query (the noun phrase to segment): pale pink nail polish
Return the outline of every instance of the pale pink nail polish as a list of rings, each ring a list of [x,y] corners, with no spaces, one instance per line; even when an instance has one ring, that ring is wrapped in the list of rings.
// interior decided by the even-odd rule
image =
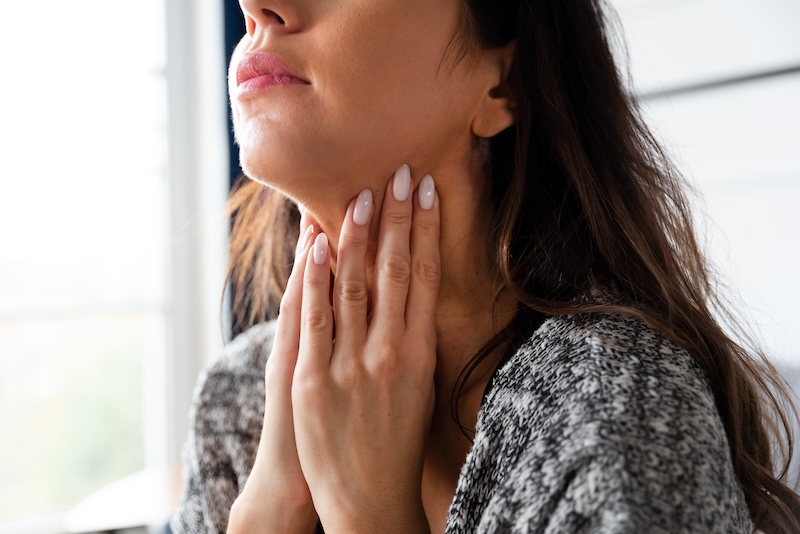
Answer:
[[[421,207],[426,210],[432,209],[435,201],[435,186],[434,181],[431,175],[426,175],[421,182],[418,189],[418,200]]]
[[[355,224],[362,226],[368,222],[372,209],[373,203],[372,190],[366,189],[357,196],[353,213],[353,220]]]
[[[314,244],[313,251],[313,259],[315,264],[319,265],[323,265],[327,262],[328,254],[328,239],[325,233],[320,233],[317,237]]]
[[[402,202],[408,199],[411,186],[411,177],[410,168],[406,163],[395,172],[393,183],[393,195],[396,200]]]

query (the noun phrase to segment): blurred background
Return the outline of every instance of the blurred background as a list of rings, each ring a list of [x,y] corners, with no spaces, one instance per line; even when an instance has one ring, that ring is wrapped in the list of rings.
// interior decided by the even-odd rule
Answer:
[[[235,150],[231,145],[225,79],[225,61],[243,29],[237,1],[141,0],[131,4],[97,0],[0,2],[0,427],[0,534],[110,531],[165,523],[179,485],[180,451],[188,429],[187,416],[198,371],[219,353],[231,330],[222,296],[227,228],[223,205],[232,180],[238,173]],[[800,1],[791,0],[615,0],[618,53],[650,124],[696,190],[696,220],[725,292],[758,333],[771,358],[792,378],[800,367],[800,236],[796,217],[800,199]]]

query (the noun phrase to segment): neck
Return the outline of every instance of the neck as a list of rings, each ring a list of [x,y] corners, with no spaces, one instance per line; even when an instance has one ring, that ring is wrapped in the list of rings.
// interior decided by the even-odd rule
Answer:
[[[480,167],[470,158],[461,158],[464,163],[432,166],[412,165],[412,175],[416,186],[426,172],[434,177],[440,201],[441,225],[440,229],[441,281],[437,307],[436,330],[437,334],[436,405],[433,424],[439,431],[460,435],[460,431],[451,421],[451,400],[459,375],[472,356],[498,331],[508,323],[516,307],[513,299],[506,295],[495,299],[500,282],[492,272],[490,260],[491,224],[491,207],[487,180],[480,174]],[[349,199],[358,195],[355,191],[335,210],[330,210],[330,203],[318,206],[303,202],[330,239],[333,269],[335,274],[339,233]],[[469,428],[473,428],[485,383],[496,359],[490,359],[483,368],[478,368],[460,401],[462,423]],[[373,216],[370,231],[371,251],[369,255],[373,260],[380,222],[378,216]],[[381,189],[372,191],[375,201],[374,214],[380,214],[385,185]]]
[[[440,231],[441,279],[436,312],[437,364],[434,378],[436,398],[428,440],[423,473],[422,493],[427,513],[442,525],[454,493],[459,473],[472,443],[452,418],[453,396],[459,393],[457,389],[459,378],[472,357],[501,329],[507,325],[516,309],[516,301],[507,293],[499,293],[500,281],[491,269],[491,203],[487,180],[481,175],[480,167],[468,158],[461,158],[467,164],[430,166],[411,164],[412,174],[416,186],[426,172],[434,177],[439,197],[441,222]],[[499,355],[494,353],[476,368],[460,393],[457,403],[459,422],[465,428],[474,430],[484,390]],[[329,237],[334,275],[341,226],[349,200],[357,195],[359,191],[350,191],[338,204],[338,210],[330,211],[331,199],[318,205],[302,202],[321,228]],[[378,216],[373,216],[370,231],[371,250],[368,254],[368,274],[373,271],[369,263],[370,258],[374,261],[380,221]],[[380,214],[385,191],[384,183],[381,189],[373,189],[374,214]]]
[[[491,210],[487,180],[480,173],[479,167],[470,162],[462,165],[441,165],[436,168],[411,167],[416,186],[425,173],[429,173],[435,178],[441,209],[441,233],[440,246],[442,274],[438,300],[436,325],[438,362],[436,373],[437,411],[446,412],[449,421],[451,396],[459,375],[469,360],[496,332],[507,324],[515,307],[508,297],[495,302],[500,280],[492,272],[490,259],[491,227]],[[339,233],[347,204],[343,202],[343,206],[337,211],[309,209],[330,240],[333,268],[335,273]],[[372,238],[370,258],[374,261],[374,254],[377,244],[379,217],[373,217],[370,233]],[[384,190],[372,190],[375,201],[374,214],[380,213]],[[469,426],[473,424],[471,415],[463,422]],[[479,383],[473,389],[483,391]],[[473,411],[465,405],[466,414]],[[482,375],[480,368],[475,375]],[[368,264],[368,274],[372,270]]]

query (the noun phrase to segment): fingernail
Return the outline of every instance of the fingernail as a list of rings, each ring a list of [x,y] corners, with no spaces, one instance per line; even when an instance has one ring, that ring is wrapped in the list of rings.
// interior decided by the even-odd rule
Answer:
[[[327,262],[328,250],[328,239],[325,233],[320,233],[317,237],[314,244],[313,253],[313,258],[314,262],[318,265],[323,265]]]
[[[402,202],[408,199],[411,185],[411,177],[410,168],[406,163],[395,172],[393,183],[393,195],[396,200]]]
[[[426,175],[422,180],[419,186],[418,191],[419,196],[418,198],[420,206],[425,210],[429,210],[433,208],[435,197],[435,186],[434,181],[431,175]]]
[[[360,193],[356,201],[353,213],[353,220],[355,224],[363,226],[368,222],[372,209],[373,201],[371,189],[366,189]]]

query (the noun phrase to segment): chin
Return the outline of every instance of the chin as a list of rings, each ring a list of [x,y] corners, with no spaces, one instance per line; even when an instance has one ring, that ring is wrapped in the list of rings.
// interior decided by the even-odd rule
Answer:
[[[370,187],[376,195],[381,193],[390,177],[402,163],[414,163],[406,160],[400,155],[408,151],[396,140],[374,135],[368,136],[352,132],[348,135],[334,135],[330,132],[321,132],[307,125],[300,127],[296,124],[277,129],[274,124],[254,121],[234,123],[240,149],[240,163],[244,172],[249,178],[278,190],[291,199],[308,207],[312,211],[344,211],[350,201],[366,187]]]
[[[332,208],[343,202],[346,207],[349,198],[343,201],[340,197],[348,189],[331,169],[329,165],[320,165],[308,158],[288,157],[279,150],[248,150],[243,147],[240,153],[240,164],[245,175],[251,179],[279,191],[295,203],[314,207],[318,209],[328,206]]]
[[[291,147],[297,143],[278,142],[270,139],[254,139],[240,139],[239,143],[240,151],[240,165],[247,176],[256,181],[276,189],[291,197],[295,197],[295,190],[314,176],[320,176],[315,170],[318,166],[307,158],[299,157]]]

